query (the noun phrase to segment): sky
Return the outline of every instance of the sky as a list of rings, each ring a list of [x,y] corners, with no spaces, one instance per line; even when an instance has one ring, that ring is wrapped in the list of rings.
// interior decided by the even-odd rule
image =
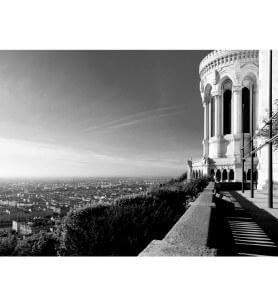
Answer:
[[[200,158],[202,152],[203,124],[203,111],[199,89],[199,63],[209,51],[184,51],[0,51],[0,177],[55,177],[94,176],[177,176],[184,172],[186,160],[191,157]]]

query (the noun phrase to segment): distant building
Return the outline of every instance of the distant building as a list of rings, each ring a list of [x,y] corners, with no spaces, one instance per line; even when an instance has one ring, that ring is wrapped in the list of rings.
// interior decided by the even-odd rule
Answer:
[[[18,232],[19,234],[26,235],[33,233],[33,229],[30,223],[31,222],[24,222],[12,221],[12,230]]]
[[[53,213],[59,214],[60,215],[64,215],[68,213],[70,209],[69,207],[63,206],[49,206],[49,209],[53,211]]]

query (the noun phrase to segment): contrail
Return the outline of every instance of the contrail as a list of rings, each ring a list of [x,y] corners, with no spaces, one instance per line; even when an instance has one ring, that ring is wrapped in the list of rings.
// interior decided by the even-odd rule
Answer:
[[[180,113],[185,111],[186,105],[182,105],[178,106],[171,106],[159,108],[142,112],[134,114],[109,122],[102,124],[98,126],[91,126],[85,129],[85,132],[89,132],[98,130],[107,129],[115,129],[132,125],[137,124],[147,119],[152,118],[157,118],[180,114]]]

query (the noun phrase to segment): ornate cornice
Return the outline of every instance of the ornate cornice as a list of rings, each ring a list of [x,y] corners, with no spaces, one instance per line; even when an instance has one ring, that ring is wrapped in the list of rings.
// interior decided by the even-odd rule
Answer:
[[[259,50],[215,50],[208,54],[201,62],[199,68],[199,74],[202,79],[203,75],[217,67],[221,68],[232,63],[239,62],[245,63],[250,62],[252,62],[257,63],[259,54]]]

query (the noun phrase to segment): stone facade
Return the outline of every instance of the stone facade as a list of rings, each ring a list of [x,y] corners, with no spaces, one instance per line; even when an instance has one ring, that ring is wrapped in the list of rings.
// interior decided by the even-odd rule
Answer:
[[[214,177],[216,181],[242,181],[241,156],[242,134],[242,125],[244,129],[244,141],[246,153],[249,151],[251,128],[250,120],[251,104],[253,101],[253,126],[255,131],[259,121],[259,50],[223,50],[221,51],[213,51],[201,61],[199,70],[200,78],[200,90],[204,112],[204,127],[203,150],[203,158],[199,161],[188,161],[188,178],[210,175]],[[251,178],[250,159],[247,159],[245,163],[245,175],[247,180]],[[255,156],[255,169],[258,163],[258,158]]]

